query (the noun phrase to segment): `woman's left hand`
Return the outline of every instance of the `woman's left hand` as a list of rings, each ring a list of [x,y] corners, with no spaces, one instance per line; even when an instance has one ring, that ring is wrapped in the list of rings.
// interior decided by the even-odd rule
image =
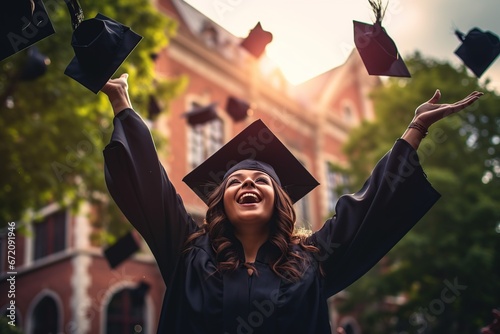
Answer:
[[[441,98],[441,94],[439,90],[436,90],[434,96],[428,101],[420,105],[415,111],[415,116],[413,120],[426,128],[428,128],[436,122],[450,115],[458,112],[471,105],[484,94],[481,92],[475,91],[469,94],[468,96],[461,100],[451,104],[437,104]]]

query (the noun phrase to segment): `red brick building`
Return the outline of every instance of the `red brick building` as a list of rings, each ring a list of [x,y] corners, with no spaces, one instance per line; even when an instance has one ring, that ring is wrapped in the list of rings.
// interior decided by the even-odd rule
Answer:
[[[331,171],[329,164],[346,164],[341,148],[351,128],[359,124],[362,119],[373,117],[373,111],[368,95],[372,88],[380,84],[379,77],[369,77],[357,53],[353,51],[344,64],[298,86],[290,86],[278,69],[271,66],[266,58],[257,59],[239,46],[241,39],[233,36],[182,1],[158,0],[159,11],[180,22],[178,32],[168,47],[159,54],[156,61],[158,77],[188,76],[189,83],[185,91],[168,106],[168,112],[160,114],[151,125],[155,130],[164,132],[169,139],[169,145],[160,155],[165,168],[187,207],[194,217],[203,218],[205,206],[180,179],[255,119],[262,119],[280,139],[302,162],[322,185],[296,204],[300,225],[313,230],[319,229],[338,199],[335,189],[343,177]],[[0,312],[7,315],[15,314],[16,325],[26,333],[124,333],[132,328],[137,333],[155,333],[165,288],[158,270],[145,245],[140,252],[112,270],[103,256],[102,249],[92,246],[90,239],[92,232],[90,218],[93,208],[84,204],[76,214],[52,204],[36,213],[43,220],[35,223],[28,218],[16,223],[15,236],[15,274],[9,274],[9,230],[2,231],[0,242],[1,257]],[[192,126],[183,115],[197,106],[207,106],[215,102],[216,117],[205,123]],[[225,108],[228,97],[233,97],[249,102],[252,110],[245,119],[235,121]],[[351,327],[351,333],[361,333],[354,319],[349,317],[340,318],[332,307],[332,326]],[[20,234],[21,226],[28,232]],[[15,297],[10,297],[9,291],[14,291]],[[15,301],[15,310],[10,304]]]

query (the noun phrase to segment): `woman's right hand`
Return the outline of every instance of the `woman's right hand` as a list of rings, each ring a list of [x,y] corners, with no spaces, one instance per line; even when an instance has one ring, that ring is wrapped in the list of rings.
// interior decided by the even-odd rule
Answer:
[[[115,116],[123,110],[128,108],[132,108],[132,104],[129,97],[128,90],[128,74],[124,73],[119,77],[114,79],[110,79],[101,90],[105,94],[107,95],[110,102],[112,106]]]

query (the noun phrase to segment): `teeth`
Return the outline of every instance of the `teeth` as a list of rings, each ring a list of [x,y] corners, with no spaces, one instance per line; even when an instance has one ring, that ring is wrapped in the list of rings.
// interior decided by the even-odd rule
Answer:
[[[249,197],[251,197],[255,199],[255,203],[256,202],[258,201],[258,197],[255,194],[251,193],[246,193],[242,195],[239,199],[238,203],[242,203],[244,199],[244,198]]]

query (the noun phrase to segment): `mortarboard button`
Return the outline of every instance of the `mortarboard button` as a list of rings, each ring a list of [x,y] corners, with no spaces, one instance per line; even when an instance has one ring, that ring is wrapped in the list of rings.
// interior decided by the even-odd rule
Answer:
[[[397,49],[396,45],[379,22],[373,24],[367,24],[362,22],[354,21],[354,39],[355,45],[367,70],[370,75],[375,75],[399,77],[411,77],[411,76],[402,58]]]
[[[0,13],[0,61],[23,50],[28,47],[55,33],[54,29],[44,5],[41,0],[17,0],[13,1],[8,1],[8,6],[5,2]]]
[[[186,117],[187,121],[190,125],[194,125],[203,124],[212,120],[218,117],[216,109],[217,103],[213,103],[206,106],[196,106],[191,110],[183,114],[184,117]]]
[[[97,94],[138,44],[143,38],[128,27],[114,20],[99,13],[95,18],[82,21],[73,32],[72,41],[71,43],[74,50],[75,56],[67,67],[64,73],[78,82],[93,92]]]
[[[28,52],[28,56],[25,63],[20,75],[20,80],[27,81],[35,80],[41,76],[47,71],[47,67],[50,63],[50,59],[46,56],[41,53],[36,46],[31,46]]]
[[[260,22],[258,22],[256,26],[252,29],[247,37],[242,41],[241,46],[257,58],[260,58],[266,47],[273,39],[273,35],[269,32],[262,29]]]
[[[463,35],[460,31],[456,30],[455,33],[462,43],[454,52],[473,73],[479,78],[494,61],[500,53],[500,42],[499,37],[488,31],[484,32],[478,28],[474,28],[469,31],[465,37]]]
[[[131,256],[140,249],[140,245],[133,234],[133,232],[129,232],[118,240],[116,243],[104,250],[104,254],[111,268],[115,268],[116,267]]]
[[[247,102],[237,98],[231,96],[227,98],[226,106],[226,110],[227,112],[232,118],[235,122],[241,121],[245,119],[248,115],[249,109],[250,111],[250,106]]]
[[[256,120],[231,140],[183,178],[184,182],[206,203],[210,194],[222,181],[225,174],[237,164],[248,161],[252,162],[257,167],[248,169],[266,170],[272,167],[272,172],[276,177],[268,173],[272,177],[279,182],[294,203],[302,198],[319,184],[315,179],[261,120]]]

